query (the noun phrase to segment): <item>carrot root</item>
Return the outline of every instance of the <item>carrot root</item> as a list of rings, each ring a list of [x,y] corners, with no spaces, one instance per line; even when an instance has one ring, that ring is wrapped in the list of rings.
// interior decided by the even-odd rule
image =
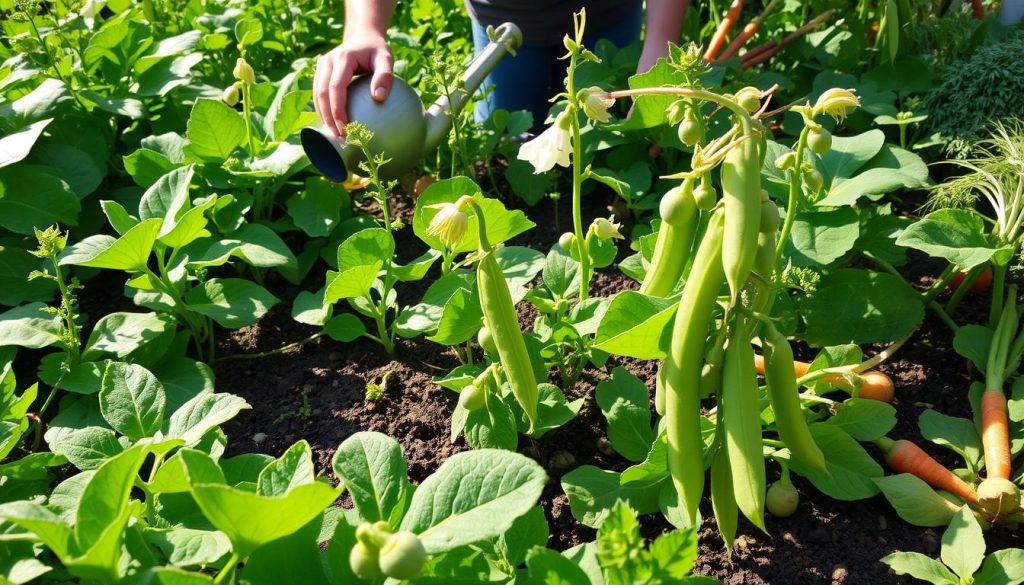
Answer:
[[[982,394],[981,401],[982,440],[984,451],[986,470],[986,477],[991,478],[1009,479],[1011,472],[1011,460],[1009,440],[1007,399],[1001,390],[989,389]]]
[[[872,370],[860,374],[861,383],[858,395],[861,398],[876,400],[886,402],[892,402],[895,394],[895,387],[891,378],[884,373],[876,370]],[[834,385],[847,392],[852,394],[854,389],[843,376],[837,374],[823,377],[820,382]],[[810,364],[799,361],[794,361],[794,372],[799,379],[808,373]],[[764,361],[763,356],[755,354],[755,367],[758,373],[764,375]]]
[[[885,460],[890,469],[899,473],[909,473],[924,481],[934,488],[944,490],[954,494],[970,503],[977,504],[979,500],[974,488],[965,482],[925,452],[918,445],[906,440],[893,441],[886,439],[877,443],[885,452]]]

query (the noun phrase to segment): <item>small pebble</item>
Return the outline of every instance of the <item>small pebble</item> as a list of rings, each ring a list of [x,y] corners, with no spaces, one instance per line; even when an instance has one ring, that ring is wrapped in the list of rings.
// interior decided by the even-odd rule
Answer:
[[[799,547],[799,544],[796,539],[791,532],[787,531],[783,533],[782,538],[784,541],[796,547]]]
[[[879,529],[882,530],[886,530],[887,528],[887,521],[885,517],[884,516],[880,516],[878,517]]]
[[[935,532],[929,529],[922,534],[922,543],[925,554],[931,557],[938,553],[940,546],[940,542],[938,537]]]
[[[615,451],[610,441],[605,437],[599,437],[597,440],[597,447],[600,452],[606,455],[613,455]]]
[[[550,459],[549,464],[552,469],[559,470],[569,469],[576,466],[576,460],[572,453],[564,450],[554,452]]]
[[[258,445],[262,444],[267,438],[267,434],[259,432],[252,436],[252,439],[255,444]]]
[[[832,569],[831,577],[833,585],[842,585],[845,581],[849,575],[849,572],[845,566],[841,565],[837,565]]]

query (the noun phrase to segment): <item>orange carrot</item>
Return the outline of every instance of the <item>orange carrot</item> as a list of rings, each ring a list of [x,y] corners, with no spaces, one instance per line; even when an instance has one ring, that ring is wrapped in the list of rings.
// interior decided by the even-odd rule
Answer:
[[[812,19],[792,33],[781,39],[769,41],[745,53],[741,59],[741,66],[744,68],[749,68],[762,63],[766,61],[779,51],[817,27],[831,19],[835,15],[835,10],[829,10]]]
[[[722,61],[728,60],[735,56],[746,42],[755,35],[764,19],[774,8],[779,0],[771,0],[761,13],[753,20],[746,24],[742,31],[727,47],[718,57],[717,60]]]
[[[982,393],[981,402],[981,422],[986,471],[986,477],[993,478],[1009,479],[1011,471],[1011,458],[1009,440],[1007,400],[1003,392],[997,389],[989,389]]]
[[[715,32],[705,53],[703,58],[706,63],[714,60],[719,50],[724,42],[729,31],[739,18],[742,8],[743,0],[734,0]]]
[[[891,378],[883,372],[873,370],[859,374],[861,383],[858,395],[862,398],[888,402],[892,402],[895,392],[894,384]],[[851,394],[855,388],[841,375],[836,374],[823,377],[820,382],[834,385]],[[804,362],[794,361],[794,373],[799,378],[807,374],[810,364]],[[755,354],[755,367],[759,374],[764,374],[764,361],[762,356]]]
[[[958,496],[970,503],[977,504],[978,498],[974,488],[965,482],[922,450],[918,445],[906,440],[900,440],[894,441],[885,436],[874,442],[883,451],[885,460],[890,469],[899,473],[910,473],[937,489],[945,490]]]

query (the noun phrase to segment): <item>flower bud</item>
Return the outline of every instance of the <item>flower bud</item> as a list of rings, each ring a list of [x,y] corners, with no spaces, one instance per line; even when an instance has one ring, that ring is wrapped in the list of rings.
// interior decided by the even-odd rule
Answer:
[[[608,122],[610,118],[608,110],[615,102],[614,98],[609,97],[606,91],[598,87],[590,87],[582,90],[578,93],[577,98],[582,104],[583,111],[589,119],[599,122]]]
[[[810,193],[817,193],[823,188],[823,175],[816,169],[812,168],[809,171],[805,171],[803,177],[804,183]]]
[[[624,239],[620,232],[621,224],[615,222],[610,218],[596,218],[593,222],[590,228],[600,240],[619,239]]]
[[[807,139],[807,146],[814,152],[819,155],[824,155],[828,153],[832,145],[832,135],[827,129],[819,127],[820,128],[813,128],[809,131]]]
[[[703,211],[709,211],[714,207],[717,202],[717,192],[707,179],[702,179],[701,183],[694,188],[693,195],[697,208]]]
[[[239,102],[240,96],[240,82],[235,82],[223,91],[222,96],[222,101],[226,104],[233,107]]]
[[[470,384],[462,389],[459,396],[459,405],[469,411],[476,411],[485,405],[485,389],[474,384]]]
[[[249,84],[255,83],[255,74],[253,69],[243,57],[239,57],[236,61],[236,64],[233,70],[233,75],[236,80]]]
[[[559,237],[558,244],[561,249],[566,252],[570,252],[572,248],[575,244],[575,235],[571,232],[565,232]]]
[[[406,580],[415,579],[421,572],[428,559],[428,556],[422,543],[414,533],[404,531],[396,533],[389,538],[380,551],[379,566],[383,574],[394,579]]]
[[[735,101],[745,110],[750,113],[753,113],[759,110],[761,106],[760,97],[761,99],[761,91],[756,88],[747,86],[738,91],[735,95]]]
[[[777,169],[785,171],[786,170],[791,170],[796,165],[796,153],[791,151],[779,156],[775,161],[774,164]]]
[[[832,88],[824,92],[817,100],[813,109],[814,115],[826,114],[837,120],[841,120],[845,118],[849,112],[859,107],[860,102],[853,89]]]
[[[378,578],[381,574],[381,570],[379,564],[379,557],[376,550],[371,549],[361,542],[357,542],[350,551],[350,556],[349,561],[352,572],[360,579],[371,581]]]
[[[699,122],[688,114],[687,117],[681,122],[677,128],[677,134],[680,142],[687,146],[692,146],[700,140],[702,132]]]

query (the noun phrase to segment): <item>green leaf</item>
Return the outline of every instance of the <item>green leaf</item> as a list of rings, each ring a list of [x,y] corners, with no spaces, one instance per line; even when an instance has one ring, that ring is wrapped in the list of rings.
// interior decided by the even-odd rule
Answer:
[[[596,401],[608,422],[607,433],[614,449],[628,459],[637,462],[644,461],[656,437],[655,431],[651,428],[650,401],[649,392],[645,384],[638,378],[621,367],[616,367],[612,372],[611,378],[598,383],[595,393]]]
[[[103,235],[94,235],[68,247],[60,257],[59,264],[140,272],[146,270],[148,260],[162,223],[160,219],[153,218],[139,222],[118,239]]]
[[[189,165],[182,167],[176,168],[162,176],[151,186],[147,189],[140,200],[139,207],[139,220],[158,219],[162,221],[160,232],[160,236],[164,236],[171,231],[179,217],[190,207],[189,189],[194,173],[194,165]]]
[[[100,204],[104,214],[107,218],[108,222],[118,235],[122,235],[139,223],[139,219],[130,215],[124,207],[119,202],[111,200],[101,200]]]
[[[886,144],[882,150],[863,166],[855,177],[847,179],[839,178],[832,182],[827,197],[817,202],[817,206],[839,206],[854,205],[862,197],[866,196],[874,200],[880,199],[881,195],[901,189],[921,188],[928,185],[928,170],[923,160],[917,154]]]
[[[185,302],[189,309],[212,319],[225,328],[236,329],[253,324],[280,300],[264,288],[250,281],[233,278],[207,280],[199,286],[188,291],[185,297]]]
[[[920,478],[907,473],[875,478],[875,483],[902,519],[916,526],[946,526],[957,512],[958,507],[939,494]]]
[[[235,553],[242,557],[248,556],[262,545],[297,531],[318,515],[338,497],[340,491],[323,482],[316,481],[294,487],[282,496],[269,497],[227,486],[222,483],[209,483],[209,478],[204,478],[200,468],[213,463],[208,456],[197,451],[187,449],[180,452],[191,484],[193,497],[207,519],[217,528],[225,533],[231,541]]]
[[[235,37],[241,47],[254,45],[260,41],[263,37],[263,29],[262,22],[256,18],[245,18],[237,21],[234,26]]]
[[[974,575],[974,585],[1017,585],[1024,582],[1024,550],[1017,548],[1010,548],[997,551],[986,557],[979,572]]]
[[[957,353],[970,360],[979,371],[985,371],[987,367],[988,355],[992,342],[993,330],[985,326],[973,324],[967,324],[959,327],[954,335],[953,346]]]
[[[920,324],[924,316],[923,306],[917,293],[900,278],[893,275],[854,269],[842,269],[829,274],[822,278],[816,291],[801,303],[801,311],[807,324],[806,341],[813,345],[836,345],[846,343],[890,342],[901,338]]]
[[[53,121],[53,118],[48,118],[33,123],[15,132],[0,138],[0,168],[8,166],[21,161],[28,155],[48,124]]]
[[[833,137],[832,146],[828,153],[821,157],[817,167],[826,180],[826,185],[831,185],[835,179],[846,179],[854,176],[857,171],[880,152],[885,142],[885,135],[880,129],[874,129],[855,136],[846,137],[840,136]]]
[[[97,322],[90,335],[83,354],[84,360],[95,360],[106,354],[112,354],[122,359],[147,344],[174,330],[175,322],[172,316],[158,313],[134,313],[118,312],[106,315]]]
[[[482,193],[480,187],[468,177],[458,176],[448,179],[443,179],[431,185],[417,198],[413,226],[414,233],[429,246],[437,251],[445,249],[438,238],[426,234],[426,229],[439,210],[429,206],[447,203],[453,203],[463,195],[474,195]],[[498,199],[478,197],[477,203],[483,211],[488,238],[492,245],[500,244],[536,226],[521,210],[508,211]],[[454,251],[458,253],[474,251],[478,248],[478,227],[476,218],[470,218],[463,238]]]
[[[165,437],[170,438],[175,438],[183,440],[185,446],[191,446],[197,443],[210,431],[235,417],[240,411],[252,408],[245,400],[233,394],[223,393],[204,392],[194,397],[173,412],[169,419]]]
[[[495,537],[507,530],[515,520],[535,505],[547,481],[547,475],[536,462],[520,454],[499,450],[484,449],[456,454],[445,461],[437,471],[423,482],[414,493],[409,509],[400,527],[418,534],[429,555],[452,550],[460,546]]]
[[[518,429],[515,414],[506,400],[496,398],[487,402],[487,407],[472,411],[467,411],[462,407],[456,404],[456,411],[453,415],[453,432],[456,431],[456,416],[465,416],[464,433],[468,444],[474,449],[503,449],[515,452],[518,444]]]
[[[47,279],[39,278],[29,281],[28,276],[32,271],[40,268],[41,261],[23,248],[15,245],[0,244],[0,305],[15,306],[27,301],[47,301],[51,298],[56,287],[55,283]]]
[[[247,223],[235,233],[233,238],[219,240],[212,242],[203,250],[190,255],[188,267],[207,267],[224,265],[233,257],[239,258],[253,266],[265,268],[274,267],[297,268],[297,259],[280,237],[264,224]]]
[[[972,210],[956,209],[943,209],[931,213],[906,228],[896,241],[898,245],[920,250],[934,257],[944,258],[965,272],[990,260],[1003,265],[1009,259],[1013,251],[1005,247],[999,247],[988,239],[985,223],[981,216]]]
[[[55,224],[76,226],[81,205],[78,197],[67,183],[47,166],[23,164],[0,169],[0,226],[17,233],[31,235],[34,228],[42,229]]]
[[[366,331],[364,323],[355,315],[351,313],[345,313],[332,317],[324,326],[324,330],[331,339],[341,342],[349,342],[354,340],[363,335]]]
[[[675,580],[681,580],[689,574],[697,557],[697,537],[694,529],[688,530],[678,530],[666,533],[657,538],[650,546],[651,557],[657,567],[656,573],[668,582]]]
[[[568,498],[573,516],[583,524],[592,528],[598,528],[608,515],[613,504],[618,500],[622,500],[641,514],[653,513],[659,510],[659,500],[660,484],[636,486],[632,485],[621,485],[619,473],[608,471],[589,465],[584,465],[562,476],[561,485]]]
[[[530,549],[525,559],[529,578],[528,585],[591,585],[591,582],[585,572],[571,560],[555,551],[540,546],[536,546]]]
[[[961,581],[942,564],[919,553],[913,552],[896,552],[882,558],[881,562],[888,564],[897,575],[910,575],[917,579],[937,585],[958,585]]]
[[[99,402],[102,415],[114,429],[135,441],[152,436],[162,426],[165,404],[165,395],[162,385],[150,371],[139,365],[114,362],[106,370],[103,377],[99,394]]]
[[[82,471],[96,469],[108,459],[124,451],[124,447],[119,443],[114,432],[106,428],[89,426],[85,428],[76,430],[57,441],[51,446],[55,453],[63,455],[74,465]]]
[[[149,450],[148,445],[136,445],[109,459],[96,470],[84,488],[77,507],[75,526],[75,539],[79,548],[84,551],[99,541],[104,533],[113,529],[119,534],[129,518],[126,513],[131,489],[138,472]],[[120,556],[120,546],[116,546],[112,560],[115,564]]]
[[[885,435],[896,425],[896,410],[889,404],[876,400],[851,398],[838,406],[838,411],[834,416],[827,420],[826,424],[838,427],[854,438],[860,441],[873,441]]]
[[[577,415],[584,402],[583,397],[571,402],[567,401],[563,392],[558,386],[541,382],[538,386],[539,398],[537,412],[537,421],[534,426],[534,432],[529,436],[534,439],[539,438],[549,431],[563,426]],[[525,432],[530,427],[524,413],[520,418],[519,429]]]
[[[877,494],[879,490],[872,479],[884,476],[883,470],[855,439],[839,428],[823,423],[811,423],[810,428],[813,438],[825,455],[827,472],[803,466],[799,461],[789,456],[788,449],[779,453],[787,458],[791,469],[810,480],[817,488],[827,495],[840,500],[849,501],[867,498]]]
[[[59,318],[46,310],[46,304],[35,302],[0,313],[0,346],[19,346],[31,349],[39,349],[60,343],[61,328]]]
[[[410,338],[420,334],[430,334],[436,332],[446,304],[457,291],[461,289],[472,290],[475,286],[475,280],[472,273],[466,271],[456,270],[440,277],[431,283],[419,304],[402,309],[396,321],[396,328],[399,335]]]
[[[517,519],[510,528],[495,541],[495,549],[510,566],[519,566],[525,561],[530,550],[535,547],[545,547],[549,537],[549,529],[547,520],[543,509],[539,506],[530,509],[527,513]]]
[[[928,409],[920,415],[919,424],[921,435],[925,438],[935,443],[946,447],[961,455],[971,470],[979,470],[983,459],[982,442],[973,421],[967,419],[948,416],[931,409]]]
[[[230,552],[231,548],[230,540],[220,531],[199,530],[181,527],[170,529],[162,529],[150,528],[144,532],[145,541],[160,550],[165,556],[168,562],[176,567],[199,568],[214,564]]]
[[[445,305],[440,319],[437,324],[437,330],[435,334],[428,337],[430,341],[444,345],[455,345],[471,339],[481,327],[483,314],[478,297],[475,292],[460,287],[451,297]]]
[[[44,506],[28,501],[16,501],[0,505],[0,519],[18,526],[34,534],[60,558],[65,558],[74,543],[74,535],[72,531],[59,516]]]
[[[256,493],[265,496],[282,496],[295,487],[315,481],[315,472],[312,461],[312,454],[309,444],[304,440],[300,440],[291,447],[279,458],[267,464],[260,473],[257,480]]]
[[[324,237],[329,235],[337,225],[340,220],[340,209],[349,207],[350,198],[347,190],[339,184],[327,180],[321,177],[308,177],[305,182],[305,188],[289,198],[286,204],[289,215],[297,227],[311,237]]]
[[[410,486],[407,477],[407,465],[400,446],[394,439],[380,433],[370,432],[359,432],[346,439],[339,447],[332,460],[332,468],[351,496],[353,504],[362,519],[368,522],[384,521],[389,522],[396,521],[395,512],[401,512]]]
[[[330,585],[337,582],[331,582],[325,574],[329,569],[323,560],[318,541],[324,520],[322,515],[315,518],[297,531],[285,537],[263,545],[252,554],[245,564],[239,575],[239,582],[254,585],[276,585],[284,583],[301,583],[305,585]],[[341,581],[341,583],[349,583],[353,581]]]
[[[796,266],[827,266],[844,255],[852,249],[860,234],[860,225],[857,210],[849,207],[835,210],[798,213],[795,218],[791,234],[791,239],[787,244],[787,255]]]
[[[661,340],[679,304],[671,300],[647,296],[634,291],[623,291],[613,297],[598,329],[595,339],[595,347],[611,354],[642,359],[659,359],[665,356]]]
[[[190,158],[198,162],[207,162],[222,163],[246,139],[246,126],[239,113],[218,99],[201,98],[196,100],[189,117],[186,134],[190,143],[185,149]]]
[[[947,529],[942,536],[941,559],[953,572],[965,578],[972,576],[981,566],[985,556],[985,542],[981,527],[970,507],[965,505],[958,512],[954,514]]]

